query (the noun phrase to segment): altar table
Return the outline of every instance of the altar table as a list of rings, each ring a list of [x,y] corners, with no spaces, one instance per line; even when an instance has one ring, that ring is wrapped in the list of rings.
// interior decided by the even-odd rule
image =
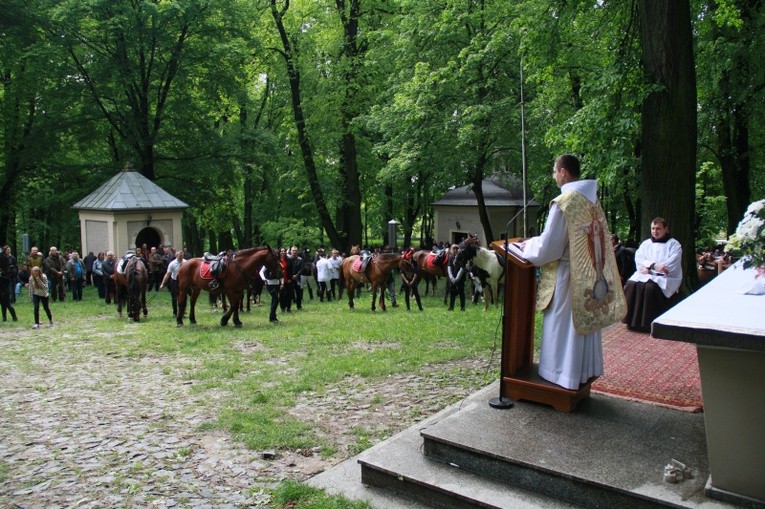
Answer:
[[[706,486],[708,496],[751,507],[765,507],[765,295],[745,295],[741,290],[753,286],[755,269],[744,270],[739,262],[723,272],[706,285],[655,320],[652,325],[652,335],[657,338],[696,343],[700,370],[710,476]]]

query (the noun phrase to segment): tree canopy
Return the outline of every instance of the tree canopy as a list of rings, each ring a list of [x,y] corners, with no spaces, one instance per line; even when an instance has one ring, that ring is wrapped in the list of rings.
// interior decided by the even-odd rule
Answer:
[[[128,163],[191,206],[186,215],[184,237],[193,251],[260,244],[334,245],[346,251],[353,244],[384,244],[389,219],[400,220],[406,244],[430,243],[433,239],[433,203],[451,187],[471,184],[481,204],[483,179],[499,171],[521,176],[523,131],[529,186],[541,204],[558,193],[549,175],[555,155],[573,152],[581,157],[585,176],[599,178],[601,199],[612,227],[622,238],[638,241],[647,235],[651,216],[666,215],[689,253],[733,231],[749,202],[764,195],[763,146],[765,66],[762,62],[763,3],[746,0],[574,0],[191,0],[55,0],[6,0],[0,12],[0,138],[3,154],[0,170],[0,239],[20,249],[20,233],[29,233],[35,244],[78,247],[77,213],[69,207]],[[485,208],[479,207],[486,237],[494,238]]]

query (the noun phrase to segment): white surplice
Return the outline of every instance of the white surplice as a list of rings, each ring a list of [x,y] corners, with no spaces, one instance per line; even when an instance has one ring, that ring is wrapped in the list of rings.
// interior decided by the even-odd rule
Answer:
[[[670,273],[663,275],[658,275],[653,271],[643,274],[637,271],[630,277],[628,281],[642,282],[652,281],[658,285],[667,298],[672,297],[679,289],[682,282],[682,246],[676,239],[672,238],[665,242],[655,242],[650,238],[641,243],[635,254],[636,269],[644,268],[649,269],[652,264],[666,264]]]
[[[525,258],[536,266],[541,266],[558,259],[557,277],[555,290],[552,301],[543,314],[543,327],[539,366],[539,374],[542,378],[568,389],[578,389],[580,384],[586,382],[590,377],[603,375],[602,331],[584,335],[577,334],[574,328],[570,292],[569,240],[565,216],[557,204],[552,203],[542,235],[527,240],[523,252]],[[597,180],[581,180],[564,184],[561,188],[561,192],[573,191],[581,194],[593,204],[597,199]]]

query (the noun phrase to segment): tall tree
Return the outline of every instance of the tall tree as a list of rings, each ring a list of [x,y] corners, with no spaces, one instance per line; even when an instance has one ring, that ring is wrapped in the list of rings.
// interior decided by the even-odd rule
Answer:
[[[290,7],[290,0],[270,0],[270,11],[277,28],[281,44],[280,52],[285,62],[291,95],[291,101],[294,121],[297,132],[298,143],[312,196],[324,229],[329,237],[330,243],[334,246],[344,246],[343,240],[333,221],[320,183],[311,140],[306,124],[306,117],[301,86],[301,73],[297,51],[293,42],[293,37],[298,37],[294,34],[290,33],[285,19]]]
[[[700,136],[704,148],[709,150],[720,167],[726,201],[728,234],[733,232],[752,198],[752,168],[763,161],[754,148],[763,139],[757,135],[757,119],[763,116],[762,100],[765,84],[761,59],[763,44],[760,36],[765,20],[762,2],[751,0],[714,0],[700,3],[700,15],[696,16],[697,21],[699,70]]]
[[[689,0],[642,0],[640,5],[642,53],[644,68],[650,91],[644,99],[642,111],[642,219],[644,236],[648,235],[651,219],[656,216],[666,217],[674,235],[684,247],[685,290],[689,291],[697,283],[694,234],[694,201],[696,169],[696,86]]]
[[[51,10],[52,21],[46,25],[54,40],[64,45],[70,57],[74,69],[117,138],[129,151],[141,173],[153,181],[156,177],[156,149],[175,83],[182,68],[191,37],[205,38],[215,34],[207,24],[217,9],[225,9],[224,2],[211,3],[201,0],[188,2],[147,0],[128,2],[115,2],[99,0],[58,2]]]

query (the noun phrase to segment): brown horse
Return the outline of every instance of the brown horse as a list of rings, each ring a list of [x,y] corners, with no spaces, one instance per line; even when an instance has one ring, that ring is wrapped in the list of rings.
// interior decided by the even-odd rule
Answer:
[[[242,323],[239,318],[240,303],[243,297],[244,291],[252,281],[259,277],[258,273],[264,265],[275,272],[280,270],[278,254],[268,246],[262,246],[238,251],[227,257],[227,267],[224,275],[216,279],[218,285],[215,289],[210,289],[211,280],[203,279],[200,274],[203,258],[194,258],[186,261],[182,264],[178,274],[178,302],[177,325],[182,327],[188,291],[191,290],[191,300],[189,316],[189,320],[192,324],[196,323],[195,314],[195,304],[202,290],[209,292],[213,295],[225,294],[230,305],[228,309],[221,318],[220,324],[225,327],[233,314],[234,327],[241,327]]]
[[[418,250],[413,254],[413,258],[416,262],[421,272],[421,278],[426,280],[431,276],[434,280],[443,277],[448,281],[447,269],[449,257],[448,249],[445,255],[443,264],[438,264],[428,263],[428,257],[432,252],[429,250]],[[445,285],[444,304],[446,304],[449,291],[448,284]],[[432,285],[435,293],[435,281]]]
[[[122,308],[126,303],[127,313],[129,318],[136,322],[140,321],[141,311],[145,317],[148,313],[146,302],[146,291],[148,284],[148,271],[143,261],[137,256],[132,256],[126,263],[122,273],[115,271],[113,277],[115,286],[118,314],[122,318]]]
[[[391,270],[398,265],[402,258],[402,254],[382,253],[373,256],[364,273],[360,273],[353,270],[353,266],[360,257],[359,255],[352,255],[345,258],[342,263],[342,270],[345,282],[349,300],[349,307],[354,309],[354,299],[356,287],[361,284],[370,284],[372,291],[372,300],[371,307],[372,311],[376,311],[376,302],[378,287],[381,289],[380,298],[380,308],[384,311],[386,310],[385,301],[385,291]]]

